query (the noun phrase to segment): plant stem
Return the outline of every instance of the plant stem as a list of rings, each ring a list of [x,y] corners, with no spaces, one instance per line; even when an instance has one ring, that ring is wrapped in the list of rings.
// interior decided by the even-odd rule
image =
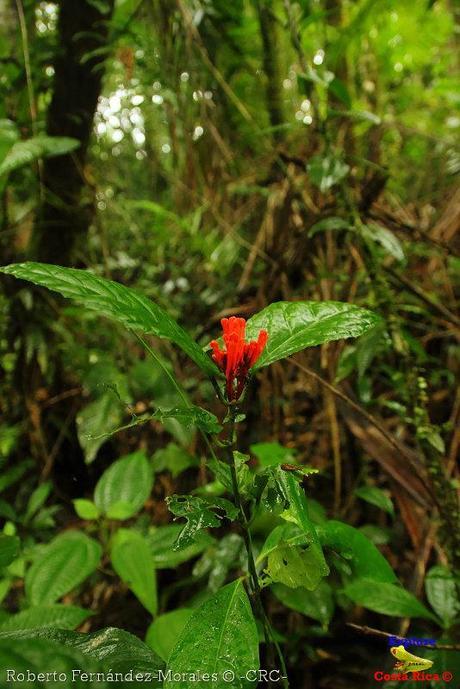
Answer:
[[[240,520],[248,561],[248,567],[253,595],[252,597],[256,611],[263,625],[265,640],[268,650],[273,643],[276,650],[280,664],[280,668],[283,675],[283,685],[284,689],[289,689],[289,682],[287,676],[287,670],[283,654],[279,644],[275,637],[269,620],[262,603],[261,592],[257,571],[255,563],[252,539],[249,527],[249,522],[245,510],[239,487],[237,472],[234,455],[235,443],[235,421],[237,414],[237,408],[232,405],[229,409],[230,420],[229,421],[228,440],[226,445],[227,455],[227,462],[230,469],[232,482],[233,495],[235,502],[240,514]]]

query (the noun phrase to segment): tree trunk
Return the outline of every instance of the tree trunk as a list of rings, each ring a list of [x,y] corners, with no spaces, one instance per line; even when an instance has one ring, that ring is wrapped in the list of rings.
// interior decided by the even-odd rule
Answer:
[[[257,7],[263,50],[263,65],[266,78],[266,94],[268,114],[271,126],[278,128],[284,122],[283,111],[283,99],[281,87],[281,71],[278,52],[280,44],[277,28],[277,20],[273,13],[271,3],[266,0],[257,0]],[[274,139],[280,138],[280,131],[277,129],[274,133]]]
[[[82,194],[85,184],[84,170],[93,121],[101,88],[104,60],[107,53],[100,50],[107,45],[110,18],[113,10],[114,0],[107,0],[105,14],[100,11],[99,4],[83,0],[60,0],[58,27],[59,43],[54,64],[54,88],[47,119],[48,135],[74,137],[81,143],[74,153],[44,160],[43,172],[44,200],[33,231],[31,254],[37,260],[65,265],[71,264],[74,249],[79,240],[85,237],[91,218],[91,206],[82,202]]]

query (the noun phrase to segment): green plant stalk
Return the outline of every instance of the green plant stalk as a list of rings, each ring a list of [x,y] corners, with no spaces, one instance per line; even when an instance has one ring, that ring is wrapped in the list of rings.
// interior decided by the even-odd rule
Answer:
[[[248,521],[240,492],[234,455],[235,443],[235,421],[237,414],[237,407],[229,405],[228,409],[230,418],[229,423],[228,438],[226,446],[227,454],[227,461],[231,474],[233,494],[234,500],[240,514],[240,520],[248,561],[248,567],[253,594],[254,605],[263,625],[265,640],[268,650],[273,643],[277,653],[283,675],[283,685],[284,689],[289,689],[289,681],[287,677],[287,670],[283,654],[278,642],[275,638],[271,625],[262,603],[261,591],[254,556],[253,546]]]

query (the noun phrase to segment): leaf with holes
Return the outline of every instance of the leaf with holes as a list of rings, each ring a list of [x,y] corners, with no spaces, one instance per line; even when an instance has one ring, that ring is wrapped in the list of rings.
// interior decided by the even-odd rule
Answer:
[[[25,579],[25,588],[27,599],[31,605],[44,605],[53,603],[76,587],[95,571],[101,558],[102,550],[98,543],[81,532],[75,531],[67,531],[57,537],[42,550],[27,572]]]
[[[40,263],[30,262],[10,265],[0,269],[2,272],[47,288],[74,300],[85,308],[114,319],[132,330],[136,330],[172,341],[178,346],[207,374],[214,375],[219,373],[218,368],[211,359],[180,325],[163,309],[143,295],[119,283],[102,278],[85,270],[69,268]]]
[[[267,557],[267,565],[265,573],[271,581],[282,583],[291,588],[303,587],[309,590],[315,590],[322,578],[329,573],[322,551],[316,540],[316,536],[303,532],[296,524],[288,524],[275,527],[266,540],[258,559],[261,560]]]
[[[260,329],[266,329],[269,334],[268,342],[254,368],[257,369],[289,356],[306,348],[343,338],[358,337],[380,321],[380,317],[368,310],[351,304],[338,302],[274,302],[247,321],[247,339],[255,339]]]
[[[193,543],[198,533],[204,529],[210,527],[217,527],[221,526],[221,520],[225,517],[231,520],[235,519],[238,513],[237,508],[229,501],[223,498],[215,497],[203,497],[183,495],[183,496],[174,495],[166,499],[169,510],[177,517],[185,517],[187,523],[182,529],[174,545],[174,549],[178,550]]]

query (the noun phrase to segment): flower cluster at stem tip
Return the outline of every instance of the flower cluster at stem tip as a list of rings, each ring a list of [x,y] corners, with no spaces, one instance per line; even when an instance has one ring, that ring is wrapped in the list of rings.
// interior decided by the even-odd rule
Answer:
[[[219,343],[215,340],[211,341],[212,355],[213,360],[224,373],[226,377],[226,390],[228,402],[237,401],[240,397],[246,384],[250,370],[260,357],[268,339],[268,332],[263,329],[259,331],[257,340],[246,342],[245,337],[246,322],[244,318],[232,317],[221,319],[225,349],[221,349]]]

